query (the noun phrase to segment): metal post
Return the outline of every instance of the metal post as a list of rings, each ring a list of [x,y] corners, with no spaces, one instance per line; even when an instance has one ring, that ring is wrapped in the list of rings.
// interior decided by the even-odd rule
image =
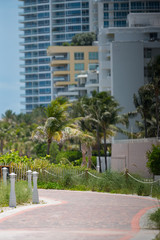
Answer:
[[[7,182],[7,175],[8,169],[5,167],[2,168],[3,176],[3,182],[6,186]]]
[[[35,171],[31,174],[33,174],[33,187],[32,202],[34,204],[38,204],[39,202],[39,197],[38,193],[37,184],[38,172]]]
[[[30,170],[28,170],[27,173],[28,181],[28,185],[29,189],[32,189],[32,185],[31,180],[32,171]]]
[[[14,173],[10,173],[12,174],[8,174],[10,175],[11,187],[10,193],[9,206],[12,207],[16,207],[16,202],[15,187],[15,180],[16,174]]]

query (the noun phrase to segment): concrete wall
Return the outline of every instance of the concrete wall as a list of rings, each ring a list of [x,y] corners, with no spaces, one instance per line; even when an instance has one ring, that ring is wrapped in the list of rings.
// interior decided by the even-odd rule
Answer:
[[[148,168],[146,166],[147,160],[146,156],[146,152],[152,148],[152,144],[156,144],[160,143],[157,139],[139,139],[135,140],[128,140],[122,141],[124,140],[119,141],[115,141],[112,145],[111,167],[111,171],[115,171],[122,172],[127,168],[129,171],[129,173],[134,173],[139,174],[144,177],[149,177],[153,176],[149,172]]]

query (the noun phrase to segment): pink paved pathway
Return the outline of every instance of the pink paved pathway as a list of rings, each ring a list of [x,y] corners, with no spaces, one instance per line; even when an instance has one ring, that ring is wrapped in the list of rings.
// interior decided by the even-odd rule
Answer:
[[[18,211],[8,216],[6,216],[0,219],[0,240],[69,240],[111,240],[148,239],[149,233],[145,232],[141,233],[141,237],[137,237],[140,235],[139,221],[141,216],[149,209],[157,205],[157,201],[149,198],[135,196],[90,192],[79,192],[55,190],[39,190],[40,197],[45,200],[48,199],[48,204],[41,206],[34,205],[33,207],[25,210]],[[151,237],[155,235],[154,231],[151,235]]]

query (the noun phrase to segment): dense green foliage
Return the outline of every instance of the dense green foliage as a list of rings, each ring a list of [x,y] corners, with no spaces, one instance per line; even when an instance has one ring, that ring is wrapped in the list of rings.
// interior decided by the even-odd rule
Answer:
[[[65,42],[64,44],[63,42],[63,46],[91,46],[94,41],[96,41],[96,34],[92,32],[88,32],[90,33],[81,33],[77,34],[72,37],[72,40],[70,44]]]
[[[160,208],[158,208],[155,212],[150,215],[150,219],[155,222],[158,229],[160,229]]]
[[[78,34],[77,33],[74,37],[73,35],[72,41],[72,45],[79,46],[88,46],[92,45],[93,41],[97,40],[96,39],[96,34],[94,33],[82,33]]]
[[[151,151],[148,151],[147,153],[148,163],[147,161],[147,166],[154,175],[160,175],[160,145],[157,146],[153,145]]]
[[[160,56],[159,56],[152,58],[148,66],[147,76],[148,78],[148,83],[138,89],[138,95],[136,92],[133,97],[136,110],[133,114],[134,115],[140,114],[141,118],[141,119],[136,121],[136,123],[139,129],[139,133],[135,133],[134,137],[160,137]]]

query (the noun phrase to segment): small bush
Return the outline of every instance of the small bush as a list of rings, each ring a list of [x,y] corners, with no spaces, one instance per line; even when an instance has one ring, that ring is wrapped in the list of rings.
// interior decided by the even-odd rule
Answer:
[[[160,208],[158,208],[158,210],[150,215],[150,220],[154,221],[155,222],[158,229],[160,229]]]
[[[153,145],[152,148],[152,150],[147,152],[147,157],[148,159],[147,166],[154,175],[160,175],[160,145],[157,146]]]
[[[64,152],[59,152],[56,157],[56,163],[59,163],[60,162],[62,158],[64,158],[68,159],[69,162],[72,162],[81,158],[82,157],[82,153],[79,151],[66,151]]]

